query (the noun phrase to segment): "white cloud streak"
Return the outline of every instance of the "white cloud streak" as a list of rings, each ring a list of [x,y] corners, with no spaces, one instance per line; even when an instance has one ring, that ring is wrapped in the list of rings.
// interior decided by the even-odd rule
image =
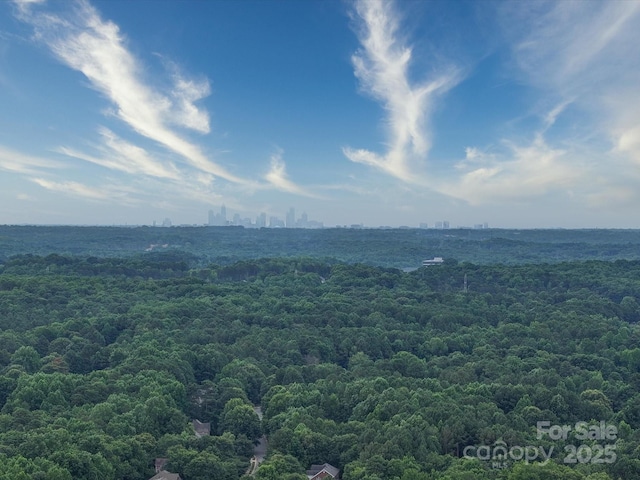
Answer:
[[[103,154],[99,157],[84,153],[69,147],[60,147],[59,151],[68,156],[96,164],[109,169],[116,170],[132,174],[142,174],[154,177],[178,180],[181,176],[177,168],[172,163],[162,163],[156,160],[144,149],[122,139],[110,130],[105,128],[100,128],[99,132],[104,143],[96,148]]]
[[[29,10],[32,5],[41,4],[46,2],[46,0],[14,0],[14,3],[23,15],[30,11]]]
[[[526,134],[534,137],[530,144],[522,140],[502,140],[503,150],[487,155],[476,147],[467,147],[465,160],[457,165],[458,176],[441,184],[437,189],[448,195],[466,200],[472,204],[527,201],[556,192],[564,193],[569,198],[580,192],[574,201],[590,204],[596,201],[602,204],[621,203],[631,198],[625,177],[634,176],[629,164],[619,161],[620,153],[640,166],[640,49],[640,2],[573,1],[533,1],[526,4],[506,2],[502,5],[501,18],[507,40],[511,43],[518,81],[535,88],[533,100],[548,106],[540,116],[539,130]],[[557,127],[558,119],[568,111],[570,126]],[[602,148],[608,140],[611,145],[610,149]]]
[[[277,189],[286,192],[304,196],[317,198],[317,196],[305,190],[290,180],[287,174],[285,162],[282,157],[283,153],[282,150],[279,150],[271,156],[270,168],[264,178],[271,185]]]
[[[209,83],[204,80],[198,81],[186,79],[178,73],[174,74],[175,86],[169,94],[163,94],[143,80],[143,68],[127,48],[126,42],[117,25],[102,19],[96,10],[86,1],[78,0],[74,13],[66,18],[50,14],[40,14],[31,9],[22,9],[21,19],[34,26],[37,38],[49,47],[59,60],[71,68],[84,74],[92,86],[116,106],[115,115],[141,135],[157,142],[180,156],[195,168],[235,183],[245,184],[250,182],[232,174],[223,167],[208,159],[200,148],[172,129],[171,125],[194,130],[201,133],[209,132],[208,114],[196,106],[195,102],[209,94]]]
[[[210,92],[210,87],[209,82],[205,79],[199,80],[187,79],[180,73],[178,68],[174,66],[174,73],[173,78],[175,86],[171,93],[174,100],[175,108],[171,120],[174,124],[192,129],[201,133],[207,133],[210,131],[209,117],[206,112],[197,108],[195,102],[209,96]]]
[[[527,76],[525,80],[543,88],[550,88],[573,95],[592,91],[593,85],[614,80],[619,69],[634,70],[638,59],[636,44],[629,42],[640,37],[637,24],[640,11],[640,1],[622,1],[618,2],[569,0],[558,2],[545,0],[530,2],[531,10],[521,9],[521,5],[504,3],[503,21],[508,35],[513,37],[515,58],[519,67]],[[622,66],[618,62],[624,59],[630,62]],[[638,71],[633,76],[638,78]]]
[[[17,151],[0,146],[0,169],[10,172],[22,174],[35,175],[40,175],[47,170],[57,170],[69,167],[65,164],[54,160],[27,155]]]
[[[20,193],[16,195],[16,199],[20,200],[21,201],[27,201],[29,202],[37,200],[29,194],[21,193]]]
[[[627,156],[637,167],[640,163],[640,69],[640,1],[585,1],[567,0],[560,2],[532,2],[535,11],[513,12],[514,4],[506,5],[503,19],[507,32],[514,40],[514,59],[524,75],[524,81],[540,89],[544,94],[560,100],[560,105],[574,104],[581,109],[583,117],[591,120],[595,134],[604,134],[611,141],[614,151]],[[518,31],[513,32],[513,25],[520,25]]]
[[[105,190],[96,188],[92,186],[88,186],[78,182],[71,181],[57,182],[42,178],[37,177],[30,179],[35,183],[44,188],[51,191],[59,192],[70,195],[95,200],[113,200],[113,195]]]
[[[444,181],[437,186],[436,190],[451,197],[463,199],[474,205],[507,201],[515,201],[529,199],[546,194],[555,189],[562,188],[568,189],[577,182],[584,180],[582,170],[568,160],[566,151],[550,147],[541,135],[537,135],[534,141],[525,147],[509,143],[505,145],[510,152],[507,160],[497,158],[493,155],[487,155],[474,148],[467,148],[467,159],[456,167],[462,171],[459,177],[452,181]]]
[[[387,113],[388,139],[388,151],[382,155],[363,149],[344,148],[343,152],[351,161],[375,167],[406,182],[415,183],[419,180],[414,168],[426,160],[431,143],[428,121],[436,99],[459,82],[460,76],[456,69],[448,68],[424,82],[413,85],[409,78],[409,72],[412,56],[412,48],[404,44],[398,35],[399,21],[393,2],[382,0],[359,0],[355,9],[360,21],[359,39],[362,49],[352,56],[355,73],[363,91],[382,103]]]
[[[175,63],[160,56],[170,76],[171,84],[168,88],[159,88],[160,82],[152,81],[143,64],[131,53],[125,37],[115,23],[102,19],[97,10],[86,0],[78,0],[63,7],[63,13],[55,13],[38,5],[44,1],[15,0],[18,18],[34,27],[36,41],[47,46],[60,62],[84,75],[92,88],[102,94],[113,105],[107,112],[123,122],[138,134],[155,142],[180,158],[180,162],[175,163],[123,138],[107,128],[99,127],[100,140],[89,151],[68,145],[59,147],[55,150],[69,157],[130,175],[128,190],[119,192],[113,184],[97,188],[89,187],[82,181],[54,181],[44,178],[35,166],[43,166],[34,161],[4,162],[0,157],[0,167],[32,176],[32,181],[49,190],[95,199],[151,198],[150,188],[204,203],[221,200],[220,191],[225,190],[225,184],[216,180],[223,179],[236,189],[249,192],[265,189],[274,189],[298,195],[314,196],[290,180],[280,154],[273,157],[265,182],[249,180],[231,173],[224,167],[208,158],[200,146],[190,140],[180,128],[207,135],[210,131],[209,113],[196,103],[208,96],[211,91],[208,79],[187,77]]]
[[[387,150],[383,155],[364,149],[343,148],[345,155],[352,161],[372,166],[406,182],[428,187],[438,192],[476,205],[508,201],[525,202],[555,193],[564,194],[568,200],[578,191],[586,203],[610,197],[615,204],[631,197],[624,179],[638,176],[632,169],[640,166],[640,46],[640,2],[533,1],[526,4],[505,2],[499,8],[506,41],[511,44],[518,82],[533,86],[534,111],[544,104],[538,128],[528,132],[519,131],[515,140],[504,138],[497,143],[491,142],[490,154],[483,147],[469,146],[465,152],[465,159],[448,172],[424,174],[423,166],[431,147],[429,121],[435,100],[458,83],[461,75],[454,69],[447,69],[420,84],[410,82],[408,71],[412,63],[412,49],[402,42],[400,20],[393,2],[380,0],[361,0],[356,3],[361,49],[352,58],[355,73],[364,92],[381,102],[387,113]],[[565,115],[572,123],[569,131],[566,122],[558,126],[558,120]],[[611,146],[609,150],[601,148],[608,140]],[[585,154],[591,148],[599,154]],[[630,161],[620,162],[621,156]]]

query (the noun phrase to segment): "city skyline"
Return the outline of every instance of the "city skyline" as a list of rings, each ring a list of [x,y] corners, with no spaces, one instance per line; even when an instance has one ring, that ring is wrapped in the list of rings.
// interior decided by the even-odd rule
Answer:
[[[0,4],[0,224],[147,224],[150,218],[173,218],[184,224],[202,223],[201,212],[221,204],[255,223],[258,212],[284,217],[290,205],[327,225],[412,226],[449,219],[452,225],[490,225],[502,228],[639,228],[640,193],[640,48],[640,1],[474,1],[356,0],[344,2],[228,1],[115,2],[103,0],[9,0]]]
[[[276,215],[269,215],[265,212],[261,212],[254,217],[241,215],[237,212],[233,213],[232,219],[228,217],[228,212],[225,204],[221,204],[217,213],[213,208],[208,211],[207,221],[200,224],[185,224],[179,223],[175,226],[196,226],[200,225],[209,226],[241,226],[247,228],[310,228],[314,229],[323,228],[402,228],[437,229],[444,230],[460,228],[465,229],[489,229],[489,222],[477,223],[470,225],[453,225],[447,220],[436,220],[431,223],[421,222],[415,225],[400,225],[396,227],[381,224],[373,225],[366,225],[362,223],[338,224],[331,224],[327,225],[322,221],[310,219],[307,213],[303,212],[297,218],[295,207],[289,207],[285,214],[283,219]],[[153,220],[152,226],[174,227],[173,221],[167,216],[162,223]]]
[[[208,212],[208,220],[206,224],[209,226],[241,226],[251,228],[324,228],[324,223],[314,220],[309,220],[307,213],[303,212],[299,218],[296,218],[294,207],[290,207],[287,212],[284,220],[275,215],[269,215],[268,217],[266,212],[261,212],[255,216],[255,220],[248,216],[243,217],[239,212],[234,213],[232,219],[227,218],[227,212],[226,205],[220,205],[220,210],[217,214],[212,208]]]
[[[161,222],[153,219],[151,226],[171,227],[176,226],[213,226],[217,227],[226,226],[239,226],[247,228],[308,228],[312,229],[333,228],[362,228],[385,229],[397,228],[402,229],[412,228],[421,229],[437,229],[441,230],[456,229],[489,229],[489,222],[477,223],[470,225],[453,225],[447,220],[436,220],[431,223],[421,222],[415,225],[400,225],[396,227],[381,224],[371,225],[366,225],[362,223],[338,224],[326,224],[322,221],[310,219],[306,212],[302,212],[298,218],[295,207],[289,207],[285,214],[284,219],[277,215],[269,215],[265,212],[261,212],[253,217],[240,215],[237,211],[229,216],[226,205],[222,204],[217,212],[215,208],[209,209],[206,222],[191,224],[179,222],[175,224],[171,218],[167,217]],[[149,226],[145,224],[139,226]]]

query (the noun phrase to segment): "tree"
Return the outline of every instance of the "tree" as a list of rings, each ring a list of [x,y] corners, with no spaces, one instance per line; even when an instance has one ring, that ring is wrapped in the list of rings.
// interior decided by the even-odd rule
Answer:
[[[257,480],[278,480],[282,479],[293,480],[306,480],[306,476],[302,467],[295,457],[290,455],[274,454],[259,467],[254,478]]]
[[[245,435],[251,439],[257,439],[262,435],[261,431],[260,420],[253,408],[249,405],[243,403],[241,399],[231,399],[226,404],[221,417],[221,430],[230,432],[236,435]]]
[[[41,360],[40,356],[36,350],[32,347],[28,346],[22,346],[13,354],[10,361],[14,364],[23,366],[27,373],[35,373],[40,369],[41,365]]]
[[[198,453],[183,469],[185,480],[208,480],[212,479],[221,480],[231,480],[237,477],[227,470],[219,457],[211,453],[205,451]]]

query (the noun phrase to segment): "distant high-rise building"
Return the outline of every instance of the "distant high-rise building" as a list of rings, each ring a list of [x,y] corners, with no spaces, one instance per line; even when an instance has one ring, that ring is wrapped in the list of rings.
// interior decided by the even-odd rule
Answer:
[[[292,206],[287,213],[286,218],[286,228],[293,228],[296,226],[295,219],[295,210]]]
[[[419,224],[419,228],[422,229],[426,229],[428,228],[428,224],[423,222]]]
[[[297,222],[297,226],[301,228],[307,228],[308,224],[309,224],[307,212],[303,212],[300,218]]]
[[[172,222],[171,221],[169,217],[165,218],[162,225],[164,226],[162,227],[170,227],[172,226]]]
[[[272,228],[281,228],[285,227],[285,223],[282,220],[275,216],[271,216],[269,222],[269,227]]]
[[[443,227],[443,222],[439,221],[435,222],[435,228],[438,229],[442,229]]]
[[[220,213],[216,214],[213,210],[209,210],[208,215],[208,226],[227,226],[226,209],[225,205],[222,205],[220,209]]]
[[[450,227],[449,221],[443,221],[442,224],[442,228],[445,229],[449,229]]]
[[[256,227],[259,228],[264,228],[267,226],[266,213],[262,212],[256,219]]]
[[[236,214],[234,214],[232,223],[234,224],[232,225],[241,225],[241,218],[239,214],[237,212]]]

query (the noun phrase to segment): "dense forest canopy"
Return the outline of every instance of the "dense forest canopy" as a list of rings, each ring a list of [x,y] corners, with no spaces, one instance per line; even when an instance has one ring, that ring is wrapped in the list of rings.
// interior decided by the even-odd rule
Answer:
[[[238,229],[196,229],[189,247],[144,251],[147,242],[169,242],[172,235],[188,237],[189,229],[74,229],[3,227],[0,257],[0,479],[87,480],[146,480],[154,475],[154,458],[167,458],[166,468],[187,480],[244,478],[258,437],[268,436],[267,457],[254,475],[255,479],[305,479],[309,465],[328,463],[340,468],[344,480],[576,479],[605,480],[640,478],[640,260],[634,260],[638,246],[637,231],[525,232],[506,235],[458,241],[431,231],[246,231]],[[471,263],[460,254],[444,264],[406,272],[387,266],[410,258],[404,247],[422,248],[415,258],[447,254],[424,247],[432,242],[458,242],[478,243],[479,261]],[[210,423],[211,435],[196,437],[191,420]],[[541,262],[508,262],[518,249]],[[501,264],[486,261],[485,242],[493,242],[491,253]],[[204,238],[218,238],[218,249],[209,250]],[[567,255],[574,259],[597,257],[597,261],[557,261]],[[289,242],[292,246],[289,258],[277,258]],[[327,255],[329,239],[336,241],[335,255]],[[252,244],[249,235],[274,238]],[[238,251],[233,253],[232,234],[238,235]],[[228,261],[213,263],[207,259],[224,257]],[[551,256],[535,248],[545,244]],[[340,244],[348,235],[354,245]],[[610,261],[620,255],[633,258]]]

